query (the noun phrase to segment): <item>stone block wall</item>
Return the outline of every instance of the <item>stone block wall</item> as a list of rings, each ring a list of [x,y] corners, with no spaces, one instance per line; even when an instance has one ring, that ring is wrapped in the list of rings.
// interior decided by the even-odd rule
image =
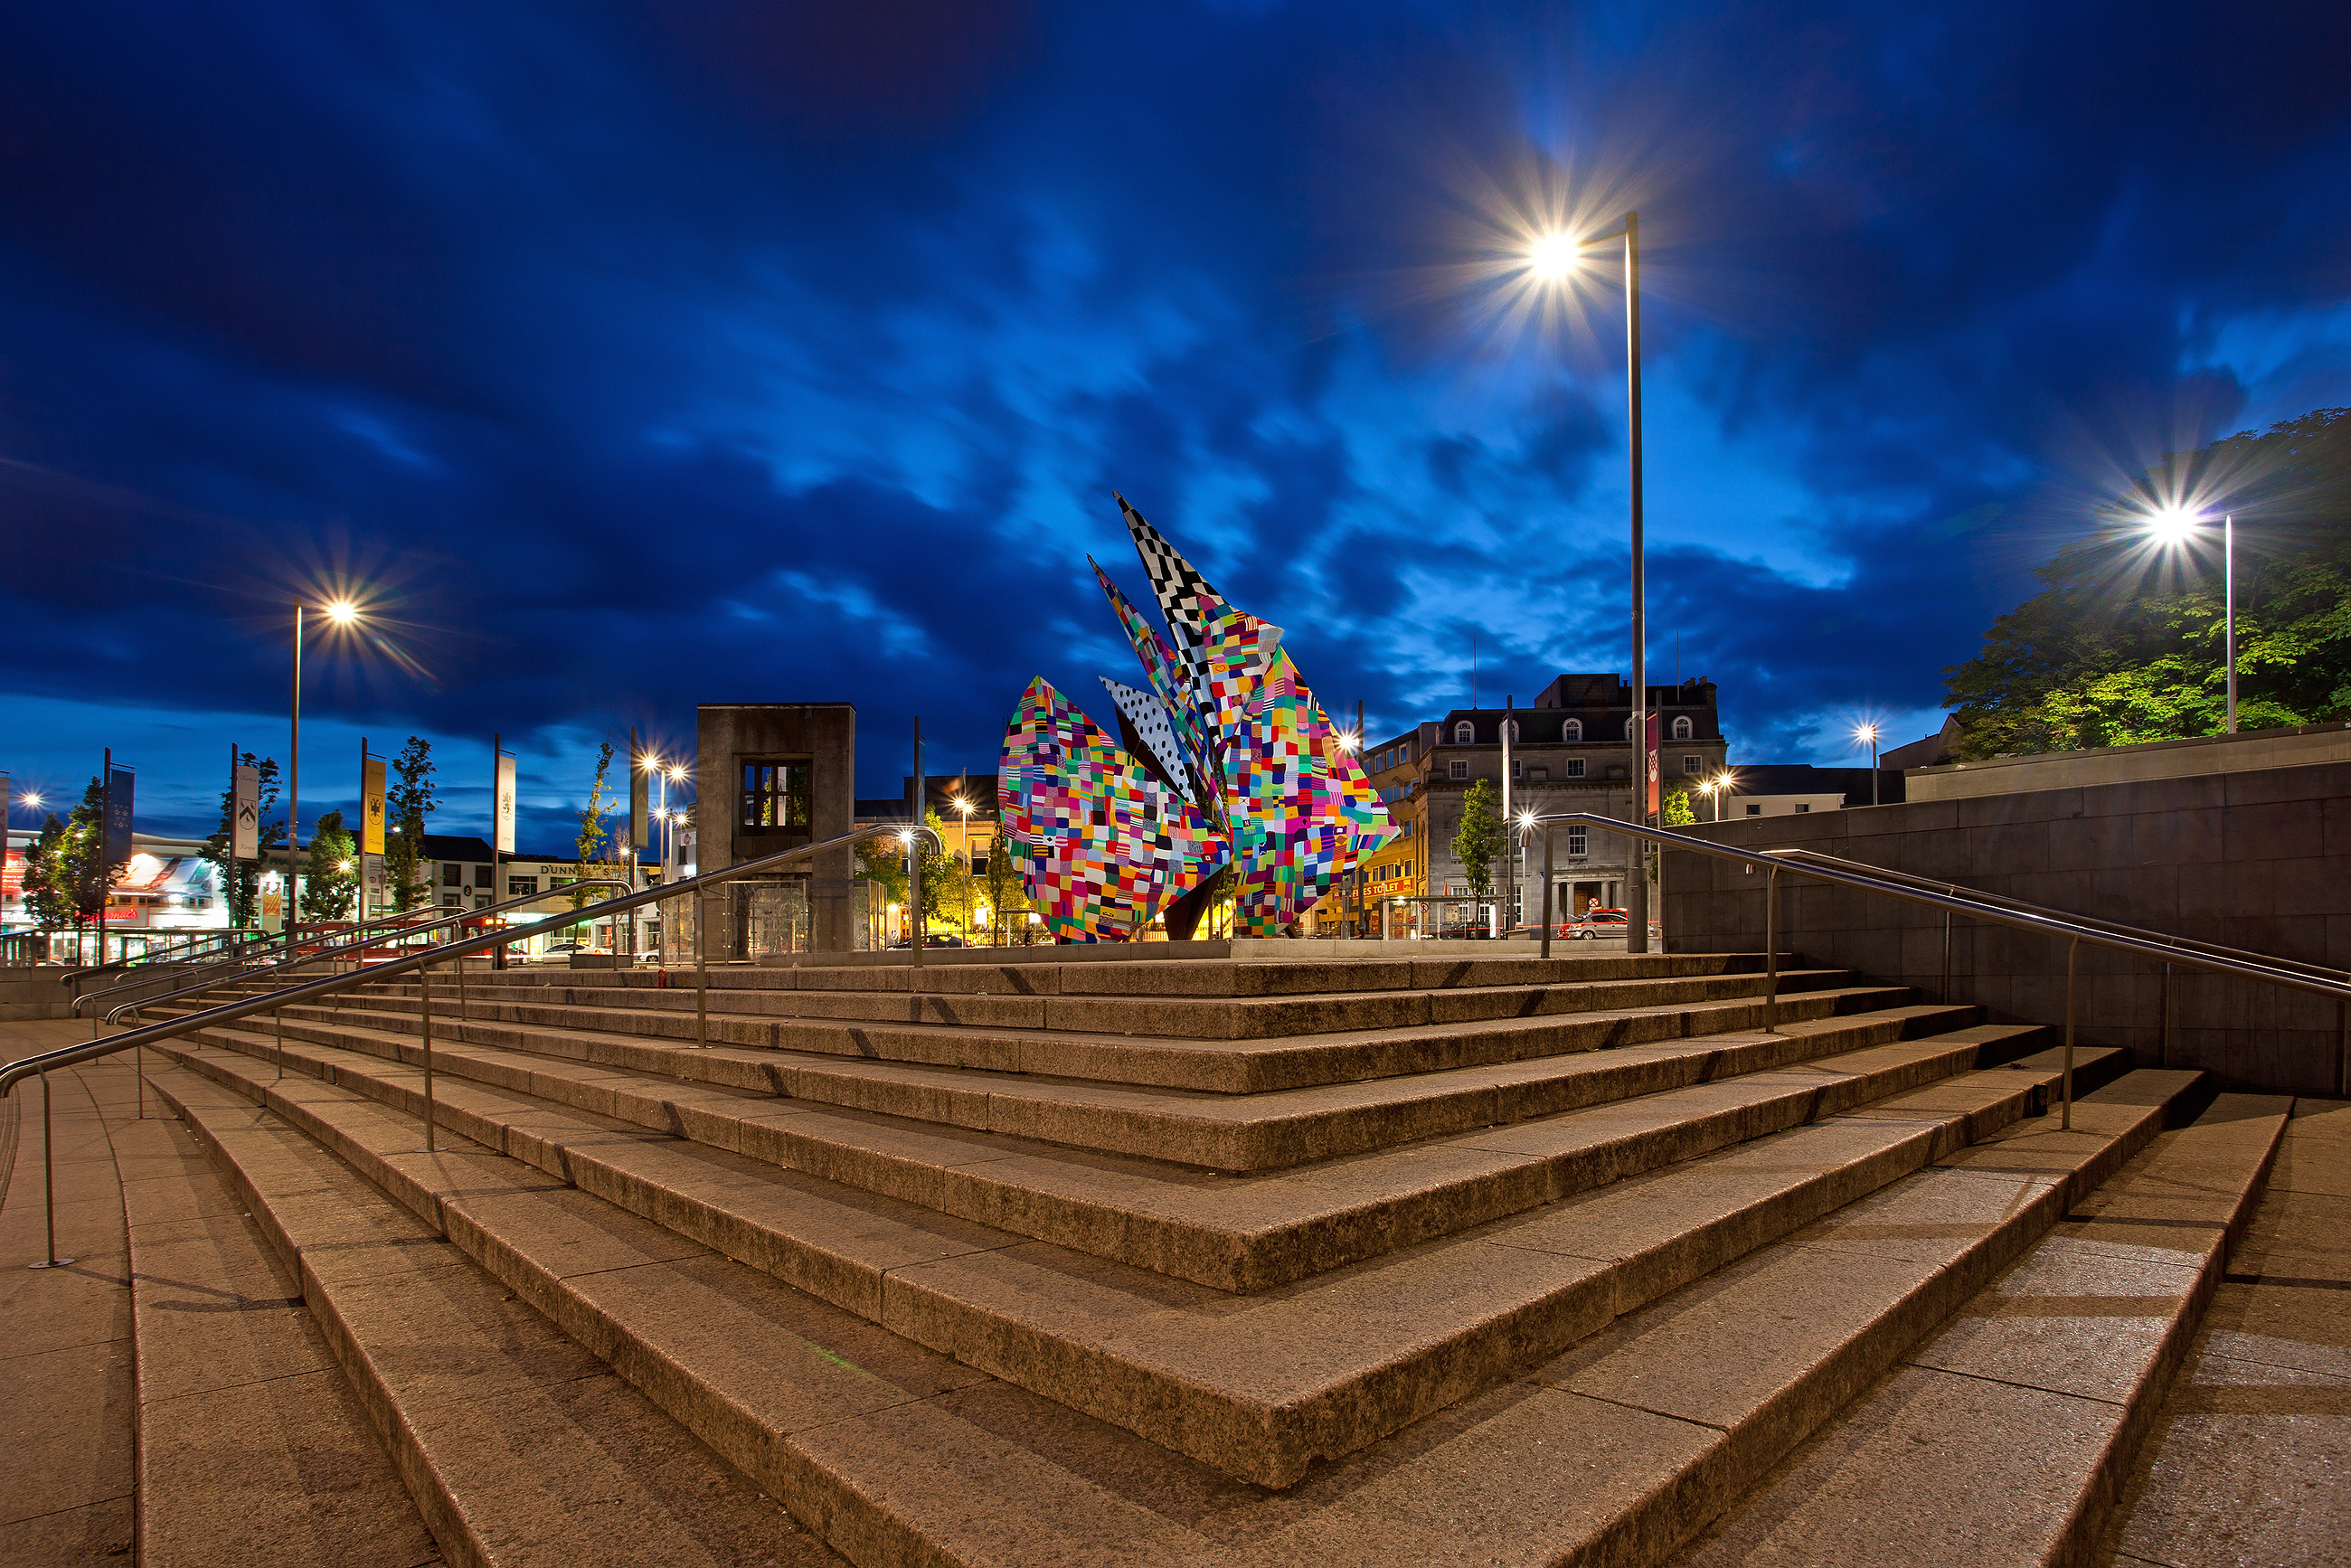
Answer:
[[[1800,847],[2105,919],[2351,971],[2351,762],[1905,804],[1703,826],[1687,831],[1741,848]],[[2083,1043],[2129,1047],[2141,1063],[2206,1067],[2234,1084],[2280,1092],[2336,1093],[2341,1045],[2336,1002],[2252,982],[2176,968],[2167,1002],[2161,965],[2151,959],[2083,946],[2078,953],[2076,1029]],[[1946,937],[1941,913],[1788,875],[1781,877],[1781,946],[1810,960],[1938,993]],[[1949,939],[1953,998],[1980,1004],[1995,1020],[2063,1024],[2065,1013],[2067,945],[2043,935],[1956,920]],[[1665,924],[1676,950],[1761,949],[1767,877],[1732,862],[1679,851],[1664,857]]]

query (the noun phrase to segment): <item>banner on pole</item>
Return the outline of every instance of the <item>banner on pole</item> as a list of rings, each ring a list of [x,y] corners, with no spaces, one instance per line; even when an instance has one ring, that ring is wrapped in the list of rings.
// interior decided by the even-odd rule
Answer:
[[[646,756],[632,726],[630,747],[630,814],[629,842],[640,852],[650,842],[650,773],[646,764]]]
[[[1654,818],[1661,812],[1659,758],[1661,716],[1652,713],[1646,716],[1643,764],[1646,781],[1646,810]]]
[[[385,852],[386,814],[386,765],[382,758],[368,758],[362,762],[362,854],[380,856]]]
[[[231,855],[235,860],[255,860],[258,858],[259,810],[259,774],[257,767],[240,765],[233,768],[234,796]]]
[[[372,914],[381,912],[388,906],[385,887],[384,859],[382,853],[363,852],[360,857],[361,918],[365,919]]]
[[[102,837],[104,860],[110,867],[128,860],[133,852],[133,809],[134,776],[129,768],[114,768],[110,772],[105,794],[105,814]]]
[[[494,853],[509,855],[515,852],[516,804],[516,764],[513,757],[500,753],[496,758]]]

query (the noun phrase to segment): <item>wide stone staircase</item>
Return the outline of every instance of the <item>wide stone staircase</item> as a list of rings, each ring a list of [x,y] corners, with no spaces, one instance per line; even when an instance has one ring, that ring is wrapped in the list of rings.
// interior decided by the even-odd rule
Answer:
[[[425,990],[413,977],[184,1035],[150,1055],[151,1082],[266,1237],[444,1556],[470,1563],[1426,1563],[2062,1560],[2086,1552],[2270,1160],[2291,1103],[2212,1094],[2197,1072],[2136,1070],[2116,1051],[2078,1052],[2072,1129],[2060,1128],[2057,1041],[1845,973],[1783,967],[1774,1009],[1757,955],[1232,962],[1061,951],[924,965],[716,968],[700,1014],[691,970],[474,971],[430,981],[434,1138],[426,1150]],[[1939,1507],[1915,1548],[1872,1532],[1868,1466],[1904,1508]],[[1980,1480],[2030,1473],[2038,1525]]]

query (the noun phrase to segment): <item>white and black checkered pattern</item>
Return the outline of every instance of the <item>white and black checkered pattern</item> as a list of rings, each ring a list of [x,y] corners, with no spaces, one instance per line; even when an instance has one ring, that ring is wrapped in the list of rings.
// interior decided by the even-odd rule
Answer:
[[[1221,601],[1220,596],[1191,563],[1182,556],[1120,495],[1113,491],[1165,617],[1182,651],[1196,650],[1203,643],[1206,625],[1192,603],[1196,595]]]
[[[1166,709],[1155,694],[1123,685],[1105,676],[1098,676],[1120,710],[1131,723],[1170,784],[1187,798],[1196,793]]]

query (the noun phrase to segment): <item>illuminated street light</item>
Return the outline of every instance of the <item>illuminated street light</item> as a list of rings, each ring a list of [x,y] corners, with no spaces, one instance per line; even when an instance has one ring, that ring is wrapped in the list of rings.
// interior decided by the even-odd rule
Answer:
[[[2233,603],[2233,514],[2223,514],[2223,528],[2226,699],[2225,734],[2237,732],[2237,667]],[[2147,534],[2168,547],[2179,548],[2189,543],[2198,528],[2210,522],[2210,517],[2175,504],[2150,514],[2144,526]]]
[[[299,757],[299,727],[305,607],[298,601],[295,608],[291,693],[290,737],[287,779],[288,831],[287,849],[287,871],[285,929],[289,937],[299,936],[299,816],[298,795]],[[338,599],[323,606],[323,612],[337,628],[348,628],[359,622],[360,612],[350,599]]]
[[[1864,723],[1854,731],[1854,737],[1857,743],[1866,745],[1870,750],[1872,786],[1871,791],[1873,807],[1878,804],[1878,745],[1880,734],[1879,728],[1875,723]]]
[[[1619,231],[1581,238],[1561,231],[1549,231],[1533,240],[1524,257],[1527,270],[1541,282],[1561,287],[1588,251],[1621,239],[1623,244],[1627,353],[1631,683],[1633,697],[1632,733],[1641,763],[1635,770],[1635,818],[1646,823],[1644,795],[1647,781],[1646,722],[1644,484],[1638,223],[1637,212],[1627,212]],[[1649,878],[1644,862],[1627,879],[1627,953],[1648,952]]]
[[[335,601],[324,606],[324,612],[330,621],[339,625],[348,626],[355,622],[359,615],[358,608],[349,601]]]

